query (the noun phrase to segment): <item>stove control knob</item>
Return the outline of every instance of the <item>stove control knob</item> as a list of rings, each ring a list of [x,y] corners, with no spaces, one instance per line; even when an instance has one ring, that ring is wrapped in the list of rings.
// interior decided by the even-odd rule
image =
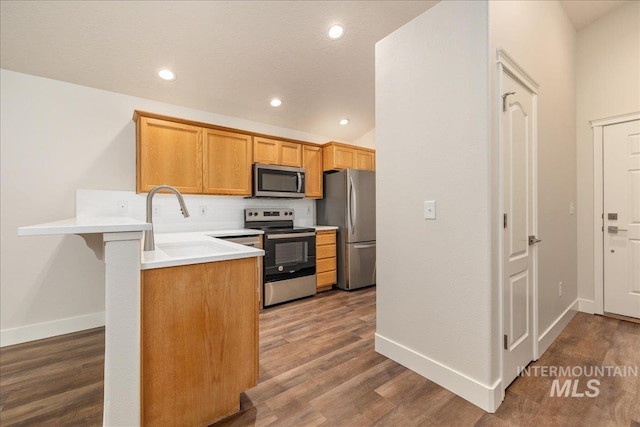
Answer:
[[[283,266],[279,266],[278,269],[279,272],[282,272],[284,270]]]

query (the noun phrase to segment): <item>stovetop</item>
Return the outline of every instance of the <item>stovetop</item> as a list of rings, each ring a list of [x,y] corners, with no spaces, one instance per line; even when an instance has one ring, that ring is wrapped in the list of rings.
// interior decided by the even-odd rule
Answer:
[[[277,226],[273,227],[269,226],[256,226],[249,224],[245,224],[245,227],[251,229],[256,229],[261,230],[265,232],[265,234],[286,233],[294,233],[315,232],[315,228],[291,226]]]
[[[263,230],[266,234],[285,233],[292,233],[315,232],[314,228],[294,226],[294,210],[289,208],[249,208],[245,210],[245,228]]]

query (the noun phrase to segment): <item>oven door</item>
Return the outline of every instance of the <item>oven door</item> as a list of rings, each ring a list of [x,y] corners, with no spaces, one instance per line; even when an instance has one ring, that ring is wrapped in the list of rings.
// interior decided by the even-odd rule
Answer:
[[[304,169],[300,168],[270,165],[254,164],[254,197],[304,198],[305,194],[305,173]]]
[[[271,282],[281,280],[285,280],[304,276],[315,275],[316,269],[316,241],[315,232],[291,233],[281,233],[265,234],[264,247],[265,252],[264,261],[264,282]]]

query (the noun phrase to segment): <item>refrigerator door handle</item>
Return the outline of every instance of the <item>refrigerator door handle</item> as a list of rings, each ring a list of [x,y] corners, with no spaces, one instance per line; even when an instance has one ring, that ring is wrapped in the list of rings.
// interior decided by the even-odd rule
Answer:
[[[376,247],[376,244],[374,243],[370,244],[356,244],[354,245],[354,249],[363,249]]]
[[[357,218],[357,201],[356,203],[357,196],[355,192],[355,188],[352,177],[349,177],[350,182],[349,195],[349,218],[351,226],[351,234],[355,234],[355,223],[354,218]]]

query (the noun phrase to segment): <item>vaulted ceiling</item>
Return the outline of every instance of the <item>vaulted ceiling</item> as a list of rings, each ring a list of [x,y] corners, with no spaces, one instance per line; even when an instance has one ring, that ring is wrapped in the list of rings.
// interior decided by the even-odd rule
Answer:
[[[335,140],[352,141],[374,128],[374,55],[376,42],[437,3],[433,1],[15,1],[3,0],[0,4],[1,33],[0,66],[6,69],[231,116],[239,117],[311,133]],[[327,30],[334,22],[345,26],[345,35],[336,41],[327,38]],[[156,72],[164,66],[177,73],[176,81],[167,82],[159,79]],[[590,3],[621,3],[608,1],[566,1],[562,3],[586,3],[575,14],[583,13]],[[268,104],[274,96],[283,100],[282,106],[275,108]],[[342,117],[351,120],[347,127],[337,124]],[[569,14],[572,5],[563,5]]]

